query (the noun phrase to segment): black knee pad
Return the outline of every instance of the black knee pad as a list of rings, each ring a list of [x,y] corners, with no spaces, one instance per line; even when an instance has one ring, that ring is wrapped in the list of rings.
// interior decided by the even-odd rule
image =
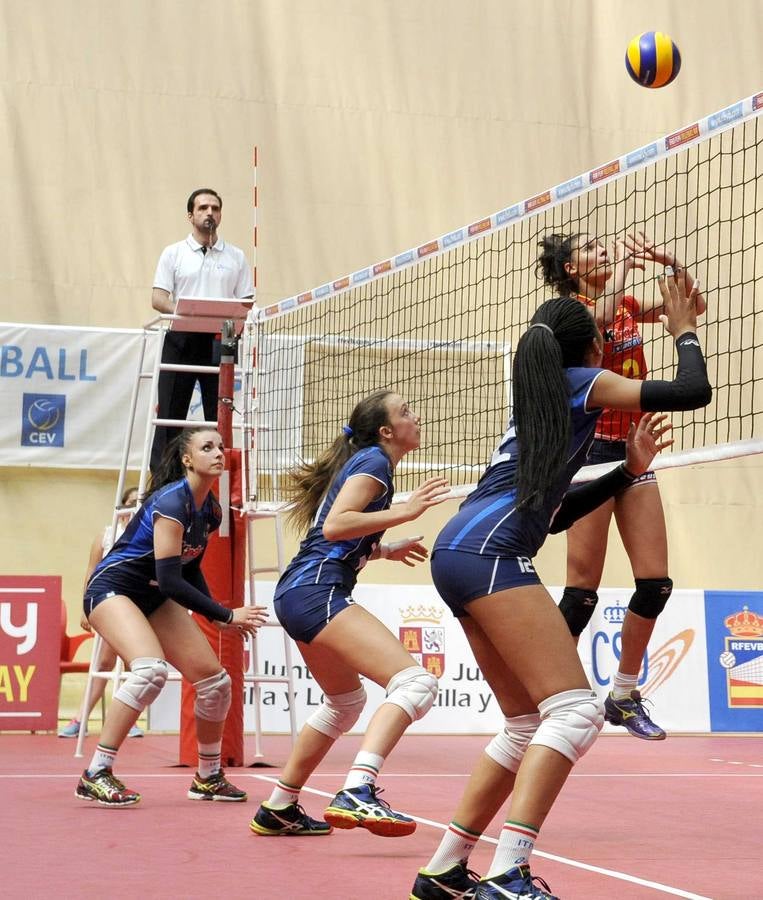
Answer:
[[[598,593],[594,590],[570,587],[565,588],[559,607],[568,625],[571,634],[578,638],[588,624],[592,616],[598,600]]]
[[[630,601],[628,608],[634,613],[646,619],[656,619],[663,610],[672,592],[673,582],[669,577],[662,579],[635,579],[636,589]]]

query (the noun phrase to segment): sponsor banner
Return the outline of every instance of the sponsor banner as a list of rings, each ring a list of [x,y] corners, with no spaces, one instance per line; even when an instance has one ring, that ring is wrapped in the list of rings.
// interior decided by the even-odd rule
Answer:
[[[51,730],[57,728],[59,699],[62,607],[61,606],[61,577],[0,576],[0,730]]]
[[[713,731],[763,732],[763,592],[734,592],[708,591],[705,595],[705,615],[707,623],[707,673],[710,689],[710,716]]]
[[[392,594],[389,585],[359,585],[353,593],[357,601],[384,622],[421,664],[439,678],[439,695],[432,710],[420,721],[411,725],[408,733],[495,734],[503,727],[503,716],[474,659],[464,633],[431,585],[413,586],[395,585]],[[709,731],[707,672],[705,656],[703,591],[676,591],[657,624],[641,676],[642,695],[654,703],[655,720],[669,731]],[[591,682],[602,698],[610,689],[619,658],[623,616],[631,591],[602,589],[596,615],[580,639],[579,650]],[[321,691],[292,644],[296,717],[299,728],[322,701]],[[265,732],[288,733],[289,725],[286,684],[261,684],[262,726]],[[279,677],[286,674],[282,630],[278,628],[262,628],[258,642],[260,674]],[[179,730],[179,684],[170,683],[151,709],[150,727],[160,730]],[[384,696],[383,688],[365,681],[369,701],[354,731],[363,731]],[[254,687],[245,685],[245,731],[254,732]],[[273,582],[257,582],[257,602],[271,607]],[[562,589],[551,589],[557,600]]]
[[[0,466],[36,466],[119,469],[127,430],[132,392],[138,370],[143,330],[93,329],[0,323],[0,406],[4,413],[0,425]],[[141,380],[128,465],[132,468],[140,468],[145,424],[148,414],[150,378]],[[236,376],[234,401],[234,439],[237,447],[240,443],[240,378]],[[188,419],[204,421],[200,389],[197,382],[192,398]],[[157,335],[149,334],[143,365],[143,372],[152,372]]]
[[[638,687],[654,717],[655,722],[668,731],[685,732],[706,732],[710,730],[707,669],[705,655],[705,621],[704,592],[699,590],[674,590],[662,614],[658,617],[640,673]],[[633,591],[629,589],[599,589],[599,601],[591,621],[580,637],[579,652],[593,689],[603,698],[611,690],[621,655],[623,621]],[[604,732],[624,733],[624,729],[605,724]],[[552,590],[557,600],[561,598],[561,590]]]
[[[106,468],[119,468],[133,384],[136,376],[142,332],[135,330],[60,328],[0,323],[0,406],[4,412],[0,426],[0,465]],[[148,391],[145,387],[137,421],[139,433],[147,413]],[[130,461],[134,467],[140,463],[136,441],[136,449]]]

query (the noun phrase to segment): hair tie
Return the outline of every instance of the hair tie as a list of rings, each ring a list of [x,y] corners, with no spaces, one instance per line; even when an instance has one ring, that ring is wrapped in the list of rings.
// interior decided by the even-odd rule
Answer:
[[[537,322],[539,323],[534,323],[530,325],[530,329],[537,327],[546,328],[552,335],[552,336],[556,337],[553,330],[550,326],[545,323]]]
[[[343,425],[342,428],[343,433],[348,437],[352,437],[354,433],[352,428],[348,425]]]

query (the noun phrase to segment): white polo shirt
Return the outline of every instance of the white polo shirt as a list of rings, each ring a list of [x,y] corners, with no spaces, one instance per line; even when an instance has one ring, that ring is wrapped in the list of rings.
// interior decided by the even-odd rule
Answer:
[[[242,250],[218,238],[215,244],[204,255],[199,244],[191,233],[184,240],[166,247],[161,254],[154,277],[153,286],[171,293],[176,300],[181,297],[200,297],[245,299],[253,296],[254,290],[251,269]]]

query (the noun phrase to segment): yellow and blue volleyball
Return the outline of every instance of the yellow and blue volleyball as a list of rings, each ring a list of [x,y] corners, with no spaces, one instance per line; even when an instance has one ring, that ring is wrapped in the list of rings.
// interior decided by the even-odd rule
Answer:
[[[681,57],[678,48],[668,35],[661,32],[646,32],[633,38],[627,48],[625,59],[627,71],[631,78],[643,87],[652,88],[660,88],[669,84],[678,76],[681,65]]]

